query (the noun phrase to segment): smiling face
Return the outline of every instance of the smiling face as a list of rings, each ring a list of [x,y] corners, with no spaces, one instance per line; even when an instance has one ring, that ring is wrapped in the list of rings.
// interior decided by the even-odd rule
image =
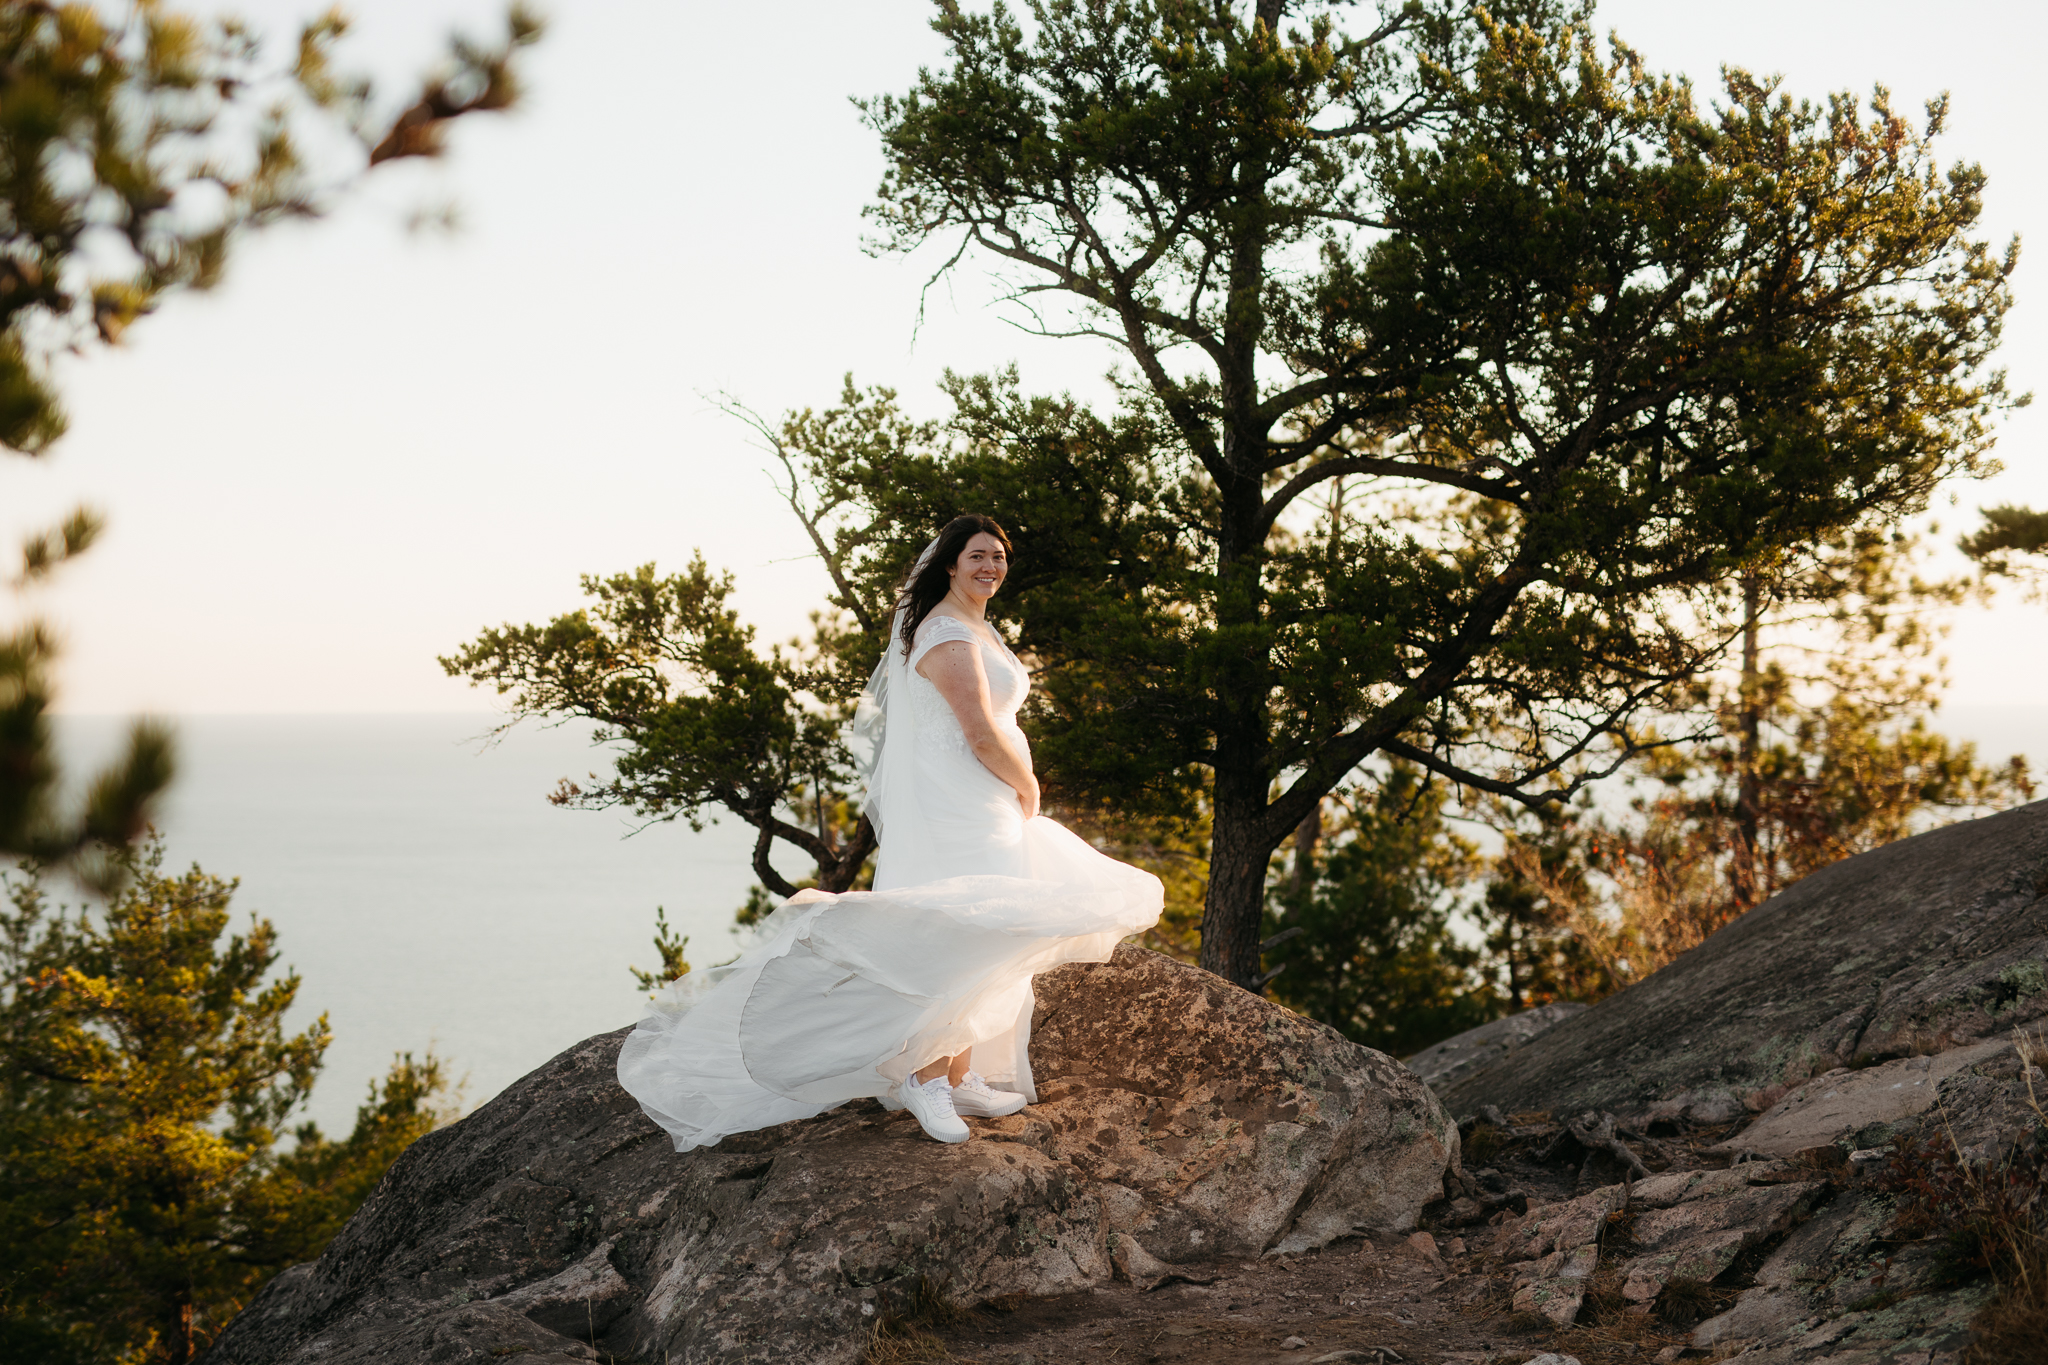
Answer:
[[[984,602],[992,597],[1007,575],[1007,554],[1001,542],[994,536],[984,532],[973,535],[948,571],[954,591],[973,599]]]

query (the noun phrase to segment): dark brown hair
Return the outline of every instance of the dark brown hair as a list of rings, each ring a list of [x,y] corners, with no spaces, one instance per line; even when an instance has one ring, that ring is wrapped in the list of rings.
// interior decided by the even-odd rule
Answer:
[[[968,514],[957,517],[944,527],[923,570],[907,581],[899,594],[898,603],[907,607],[902,632],[902,646],[907,659],[910,655],[916,630],[951,588],[950,570],[975,535],[985,533],[993,537],[1003,546],[1006,556],[1012,552],[1010,539],[998,523],[986,515]]]

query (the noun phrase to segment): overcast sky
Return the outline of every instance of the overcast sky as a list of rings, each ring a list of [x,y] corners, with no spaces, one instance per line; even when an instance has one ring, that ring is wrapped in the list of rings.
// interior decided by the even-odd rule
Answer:
[[[24,605],[58,620],[68,643],[62,708],[74,712],[466,711],[486,703],[433,662],[488,623],[538,619],[578,604],[577,575],[704,555],[739,574],[742,610],[774,636],[795,632],[823,589],[743,430],[701,396],[723,390],[766,413],[834,400],[842,373],[898,387],[915,410],[938,414],[937,373],[1019,362],[1028,387],[1094,392],[1109,357],[1081,343],[1032,340],[1005,322],[973,268],[933,293],[919,331],[918,290],[934,261],[875,261],[860,251],[861,217],[881,164],[847,97],[901,89],[942,52],[915,0],[805,0],[766,5],[553,0],[549,35],[526,64],[531,100],[512,118],[469,120],[445,165],[390,174],[334,219],[275,231],[245,246],[220,290],[171,302],[120,348],[65,367],[72,433],[42,462],[0,458],[0,533],[11,538],[86,500],[110,514],[111,532],[86,560]],[[2048,33],[2042,7],[2013,0],[1955,0],[1937,8],[1882,0],[1722,0],[1710,6],[1615,0],[1599,16],[1660,66],[1713,88],[1723,62],[1781,74],[1801,96],[1886,82],[1908,111],[1944,88],[1956,97],[1945,159],[1980,160],[1990,174],[1987,233],[1998,240],[2042,224],[2048,197],[2038,66]],[[1955,705],[2037,702],[2048,670],[2048,610],[2013,599],[1961,618],[1952,642]],[[500,7],[480,0],[356,0],[352,59],[394,88],[426,64],[452,27],[490,32]],[[2042,414],[2029,410],[2006,423],[1999,481],[1958,487],[1945,534],[1974,523],[1974,507],[2005,500],[2048,504]],[[2017,389],[2048,387],[2048,273],[2024,266],[2005,356]],[[237,9],[280,39],[321,4],[260,0]],[[456,200],[465,226],[452,238],[407,234],[413,209]]]

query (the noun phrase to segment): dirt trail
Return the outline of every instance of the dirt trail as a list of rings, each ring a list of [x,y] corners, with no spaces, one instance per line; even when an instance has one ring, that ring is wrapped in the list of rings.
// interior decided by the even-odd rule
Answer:
[[[1119,1365],[1307,1365],[1317,1361],[1400,1362],[1404,1365],[1514,1365],[1546,1352],[1565,1352],[1587,1365],[1654,1361],[1665,1348],[1683,1346],[1686,1329],[1645,1318],[1559,1332],[1538,1316],[1512,1313],[1505,1284],[1484,1272],[1491,1228],[1435,1237],[1450,1254],[1435,1266],[1407,1242],[1344,1242],[1302,1257],[1178,1267],[1214,1281],[1206,1285],[1172,1283],[1144,1293],[1122,1283],[1097,1292],[989,1306],[934,1329],[935,1342],[904,1342],[899,1359],[1003,1365],[1046,1365],[1114,1361]],[[870,1357],[881,1365],[893,1355],[886,1346]]]

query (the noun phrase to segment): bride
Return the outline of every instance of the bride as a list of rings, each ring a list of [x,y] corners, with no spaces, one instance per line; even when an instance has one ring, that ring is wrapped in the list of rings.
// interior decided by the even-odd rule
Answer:
[[[947,1143],[970,1137],[961,1115],[992,1117],[1013,1113],[1037,1099],[1028,1054],[1033,975],[1065,962],[1107,960],[1118,941],[1157,922],[1162,886],[1152,875],[1107,857],[1039,811],[1039,788],[1017,714],[1029,688],[1029,672],[985,618],[987,604],[1007,576],[1010,540],[992,518],[970,514],[951,521],[920,557],[898,596],[888,645],[860,703],[854,729],[872,745],[864,807],[881,840],[872,892],[799,892],[760,923],[752,946],[727,965],[687,975],[669,987],[623,1044],[617,1065],[620,1082],[683,1152],[742,1132],[811,1116],[858,1097],[875,1097],[914,1116],[926,1134]]]

